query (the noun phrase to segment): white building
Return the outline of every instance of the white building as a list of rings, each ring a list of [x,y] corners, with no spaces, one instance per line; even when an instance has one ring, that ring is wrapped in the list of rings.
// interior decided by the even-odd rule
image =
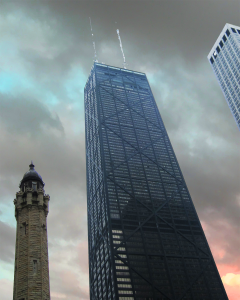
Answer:
[[[234,26],[236,25],[226,24],[210,52],[208,56],[208,59],[217,78],[221,88],[225,97],[240,131],[240,27]]]

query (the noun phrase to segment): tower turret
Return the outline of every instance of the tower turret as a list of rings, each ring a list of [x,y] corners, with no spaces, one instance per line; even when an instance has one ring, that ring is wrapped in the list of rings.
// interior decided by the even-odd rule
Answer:
[[[15,210],[15,215],[17,222],[16,240],[15,261],[14,283],[13,300],[50,300],[49,270],[48,261],[47,223],[47,219],[50,196],[44,194],[44,183],[41,176],[36,171],[32,162],[31,162],[29,171],[25,173],[19,185],[20,191],[16,193],[16,199],[14,200]]]

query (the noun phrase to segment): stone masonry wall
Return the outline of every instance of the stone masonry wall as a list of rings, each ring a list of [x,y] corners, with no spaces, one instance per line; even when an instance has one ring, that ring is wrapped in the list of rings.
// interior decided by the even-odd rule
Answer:
[[[14,286],[14,293],[13,300],[50,300],[49,278],[48,255],[47,232],[47,226],[46,219],[48,212],[48,206],[49,196],[44,196],[42,190],[38,190],[38,192],[33,193],[31,189],[28,189],[27,196],[21,192],[17,192],[17,200],[14,201],[15,205],[15,212],[17,223],[16,244],[15,263]]]

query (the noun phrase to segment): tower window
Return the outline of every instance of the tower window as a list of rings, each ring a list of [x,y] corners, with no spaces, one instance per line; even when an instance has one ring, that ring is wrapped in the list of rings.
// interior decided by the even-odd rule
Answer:
[[[226,42],[227,39],[225,35],[223,37],[224,42]]]
[[[223,43],[221,40],[220,43],[221,48],[222,48],[224,44]]]
[[[26,229],[27,227],[27,223],[25,222],[23,222],[21,226],[20,226],[22,234],[22,235],[26,235],[27,231]]]
[[[32,187],[33,191],[37,191],[37,182],[32,182]]]
[[[36,274],[37,272],[37,260],[33,260],[33,273]]]
[[[218,53],[220,53],[220,49],[218,45],[216,49]]]
[[[230,29],[235,33],[236,33],[236,30],[233,28]]]
[[[230,37],[230,31],[227,29],[226,33],[228,37],[229,35]]]

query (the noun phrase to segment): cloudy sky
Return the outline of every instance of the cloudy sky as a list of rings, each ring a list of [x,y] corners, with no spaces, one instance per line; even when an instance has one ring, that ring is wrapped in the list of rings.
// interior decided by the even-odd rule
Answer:
[[[51,197],[48,224],[51,299],[84,300],[89,298],[88,281],[87,226],[85,169],[84,104],[83,91],[93,60],[93,51],[89,21],[91,16],[99,62],[122,67],[122,57],[116,32],[119,27],[125,54],[129,69],[146,73],[191,194],[230,300],[240,300],[240,240],[239,236],[240,218],[240,134],[207,59],[207,55],[225,24],[230,23],[240,26],[240,1],[224,0],[110,1],[26,1],[22,0],[14,2],[1,1],[0,6],[0,194],[0,294],[2,300],[12,299],[15,237],[16,224],[13,201],[21,179],[32,159],[45,184],[45,190]]]

